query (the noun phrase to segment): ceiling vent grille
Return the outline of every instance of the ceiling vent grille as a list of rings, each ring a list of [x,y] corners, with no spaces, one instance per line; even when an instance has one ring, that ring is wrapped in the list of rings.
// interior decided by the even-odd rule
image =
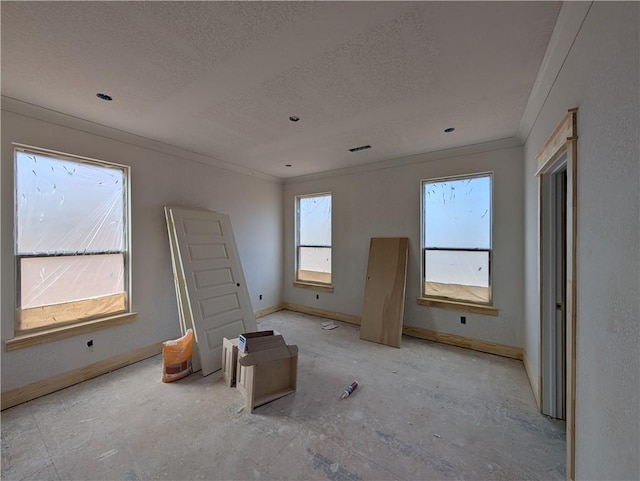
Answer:
[[[372,147],[369,145],[365,145],[363,146],[355,147],[348,150],[351,152],[356,152],[369,149]]]

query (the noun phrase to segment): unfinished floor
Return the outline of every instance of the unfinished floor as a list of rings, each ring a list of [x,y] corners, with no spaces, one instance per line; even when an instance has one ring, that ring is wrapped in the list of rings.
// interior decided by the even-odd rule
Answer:
[[[359,340],[359,327],[341,323],[335,330],[321,330],[322,319],[283,310],[259,320],[259,327],[280,330],[288,343],[299,345],[298,392],[256,409],[254,413],[239,412],[244,404],[240,393],[216,379],[195,374],[172,384],[162,384],[160,355],[2,412],[2,480],[121,480],[168,479],[177,480],[324,479],[346,481],[373,479],[443,480],[448,479],[564,479],[565,440],[564,425],[539,414],[521,362],[404,336],[401,350]],[[356,379],[361,385],[350,398],[339,400],[343,388]]]

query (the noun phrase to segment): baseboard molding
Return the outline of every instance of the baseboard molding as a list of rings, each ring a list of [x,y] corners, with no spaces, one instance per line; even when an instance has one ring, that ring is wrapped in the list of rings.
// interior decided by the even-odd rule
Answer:
[[[331,319],[346,322],[351,324],[360,325],[360,316],[351,315],[307,306],[298,304],[284,302],[283,307],[284,309],[301,313],[313,315],[319,317]]]
[[[1,411],[9,408],[126,366],[153,356],[162,352],[162,343],[157,343],[133,351],[115,356],[88,366],[64,373],[1,393]],[[413,337],[470,349],[520,360],[524,361],[525,369],[534,393],[536,402],[540,408],[538,382],[534,383],[526,353],[520,348],[425,329],[414,327],[403,327],[403,334]],[[352,315],[286,302],[268,307],[255,312],[255,317],[259,318],[284,309],[292,311],[340,321],[360,326],[360,317]]]
[[[158,343],[106,359],[84,367],[51,377],[17,388],[1,393],[1,410],[3,410],[54,392],[81,382],[115,370],[153,356],[162,352],[162,343]]]
[[[540,411],[541,407],[541,396],[539,383],[537,382],[537,378],[533,376],[530,363],[527,355],[526,350],[523,350],[523,361],[525,369],[537,406]]]
[[[519,360],[523,360],[523,350],[518,347],[509,346],[471,338],[414,327],[403,327],[403,334],[409,336],[469,349]],[[282,307],[287,310],[298,312],[345,322],[357,325],[361,324],[361,318],[358,316],[320,309],[298,304],[289,303],[285,302]]]
[[[254,315],[256,319],[260,318],[279,311],[284,309],[284,303],[278,303],[278,304],[255,311]]]
[[[403,333],[407,335],[423,339],[478,351],[519,360],[522,360],[522,348],[500,344],[452,334],[439,332],[416,327],[403,327]]]

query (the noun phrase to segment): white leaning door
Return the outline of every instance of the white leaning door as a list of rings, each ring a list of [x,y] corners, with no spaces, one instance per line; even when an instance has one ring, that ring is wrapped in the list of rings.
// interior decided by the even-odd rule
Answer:
[[[229,216],[211,211],[169,207],[168,209],[176,242],[179,259],[179,269],[188,299],[182,305],[189,310],[199,351],[203,377],[221,369],[222,342],[224,337],[233,338],[244,332],[256,332],[257,328],[232,230]]]
[[[175,231],[171,218],[170,207],[165,206],[165,213],[168,230],[174,280],[178,312],[182,335],[185,335],[188,329],[193,329],[193,324],[190,311],[187,304],[188,298],[184,281],[184,275],[182,267],[180,263],[180,256],[178,252],[177,240],[175,237]],[[192,366],[193,372],[201,371],[200,357],[197,342],[194,341],[192,359]]]

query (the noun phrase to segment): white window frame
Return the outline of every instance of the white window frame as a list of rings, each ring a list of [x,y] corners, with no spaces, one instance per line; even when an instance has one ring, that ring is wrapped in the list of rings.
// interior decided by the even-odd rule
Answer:
[[[14,272],[16,312],[14,338],[5,341],[7,350],[12,350],[61,339],[107,327],[134,321],[137,313],[132,312],[131,283],[131,172],[130,166],[22,144],[13,143],[14,190],[13,194],[14,202]],[[27,255],[19,254],[17,250],[17,231],[19,221],[17,207],[17,171],[18,153],[41,155],[60,160],[118,169],[123,172],[125,185],[124,194],[124,246],[122,251],[118,250],[111,252],[90,252],[94,255],[118,253],[123,255],[124,263],[124,276],[125,310],[64,322],[59,325],[49,324],[45,326],[29,329],[22,329],[19,322],[21,309],[21,295],[20,262],[21,258],[46,257],[58,257],[65,254],[50,254],[46,252],[31,253]]]
[[[420,183],[420,247],[421,251],[420,260],[420,278],[418,303],[422,305],[460,310],[492,315],[498,315],[498,310],[493,307],[493,227],[494,205],[493,199],[494,193],[494,176],[492,171],[424,179]],[[425,245],[425,215],[424,188],[425,184],[469,179],[489,177],[490,181],[490,196],[489,200],[490,206],[490,231],[489,235],[490,245],[489,249],[469,248],[451,248]],[[441,251],[488,252],[488,280],[489,302],[478,302],[465,299],[446,297],[439,297],[425,294],[425,255],[428,250]]]
[[[320,192],[309,194],[299,195],[295,196],[295,220],[294,227],[295,231],[294,278],[294,287],[300,287],[323,291],[333,292],[333,229],[332,227],[331,245],[304,245],[300,244],[300,200],[317,197],[324,197],[329,196],[331,199],[332,209],[330,222],[333,228],[333,196],[331,192]],[[316,282],[305,280],[298,279],[300,250],[301,247],[330,248],[332,256],[330,277],[331,275],[331,279],[330,283]]]

